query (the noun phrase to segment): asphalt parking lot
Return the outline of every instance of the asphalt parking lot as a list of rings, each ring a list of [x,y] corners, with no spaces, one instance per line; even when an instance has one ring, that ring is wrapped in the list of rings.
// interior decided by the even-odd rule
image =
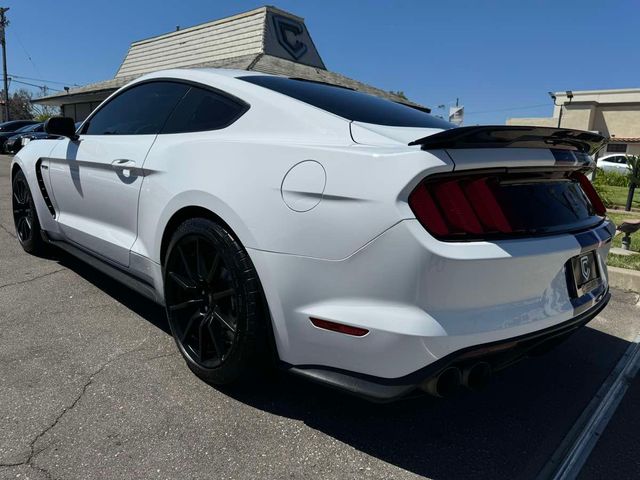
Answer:
[[[375,478],[379,479],[438,478],[534,478],[543,468],[640,329],[638,295],[614,290],[611,305],[597,318],[548,355],[526,361],[497,376],[491,386],[479,393],[462,392],[453,399],[414,398],[389,405],[374,405],[283,375],[240,390],[219,390],[199,381],[187,368],[175,348],[161,309],[88,267],[61,253],[41,259],[24,254],[16,241],[10,210],[9,157],[0,156],[0,479],[235,478]],[[636,380],[585,466],[582,478],[623,477],[639,471],[640,446],[637,433],[640,384]]]

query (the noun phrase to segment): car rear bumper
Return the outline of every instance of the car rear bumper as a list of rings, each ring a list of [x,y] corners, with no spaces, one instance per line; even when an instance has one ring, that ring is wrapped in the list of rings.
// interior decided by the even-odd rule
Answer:
[[[284,363],[284,368],[292,373],[316,382],[340,389],[375,402],[389,402],[402,397],[417,389],[423,382],[450,366],[462,367],[471,362],[487,361],[491,366],[493,371],[497,371],[538,352],[542,352],[564,340],[576,330],[583,326],[600,313],[610,300],[610,292],[602,293],[597,303],[588,310],[571,319],[543,330],[520,336],[465,348],[452,353],[402,377],[396,378],[384,378],[347,371],[337,368],[309,365],[294,366]]]
[[[605,261],[615,227],[607,220],[596,228],[573,234],[491,242],[441,242],[430,236],[416,220],[403,220],[343,260],[334,261],[248,249],[258,271],[269,305],[279,357],[292,370],[355,392],[362,389],[354,379],[381,379],[393,383],[396,394],[416,386],[406,378],[422,378],[455,359],[458,354],[480,346],[512,341],[567,325],[588,321],[606,302],[608,283]],[[596,251],[602,282],[595,291],[577,298],[570,291],[566,266],[571,259],[588,251]],[[310,317],[369,330],[365,336],[353,336],[321,329],[311,324]],[[394,394],[386,393],[382,398],[394,398]],[[344,380],[339,386],[338,377]]]

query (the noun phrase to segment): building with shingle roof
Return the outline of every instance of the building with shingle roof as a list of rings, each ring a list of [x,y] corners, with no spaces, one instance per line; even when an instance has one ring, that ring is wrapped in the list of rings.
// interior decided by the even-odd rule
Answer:
[[[71,89],[56,94],[32,100],[37,104],[61,107],[63,114],[81,121],[101,102],[117,89],[144,74],[164,69],[210,67],[239,69],[286,76],[327,83],[371,94],[429,112],[428,108],[413,102],[403,96],[377,88],[327,69],[317,50],[302,18],[272,6],[265,6],[247,12],[149,38],[133,42],[114,78]]]

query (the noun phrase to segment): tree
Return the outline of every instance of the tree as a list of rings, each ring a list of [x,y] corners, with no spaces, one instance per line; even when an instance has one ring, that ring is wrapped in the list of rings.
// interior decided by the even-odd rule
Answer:
[[[31,103],[33,96],[31,92],[25,89],[19,89],[11,94],[9,98],[9,112],[11,120],[33,119],[40,121],[44,121],[53,116],[60,114],[60,109],[57,107],[42,105],[35,105]],[[0,90],[0,98],[4,98],[3,94],[4,90]]]
[[[627,200],[625,208],[626,211],[630,211],[631,209],[636,186],[640,186],[640,156],[634,155],[632,156],[627,156],[627,167],[629,170],[629,188]]]
[[[19,89],[9,96],[9,115],[12,120],[23,119],[32,119],[32,107],[31,103],[32,95],[28,90],[23,89]],[[4,89],[0,92],[1,98],[4,98]]]
[[[31,110],[33,119],[38,121],[43,122],[53,116],[57,116],[61,114],[59,107],[50,106],[46,105],[39,105],[31,104]]]
[[[407,96],[405,95],[404,91],[395,91],[391,90],[390,93],[398,96],[405,100],[408,100]]]

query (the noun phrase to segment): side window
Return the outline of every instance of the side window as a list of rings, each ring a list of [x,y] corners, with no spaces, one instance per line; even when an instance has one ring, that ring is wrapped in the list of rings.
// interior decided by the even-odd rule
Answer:
[[[196,87],[191,87],[187,94],[182,99],[167,121],[161,133],[181,133],[214,130],[226,127],[235,121],[247,110],[247,106],[226,96],[207,89]]]
[[[165,81],[160,81],[140,84],[131,88],[116,96],[96,112],[83,127],[82,134],[91,135],[130,135],[157,134],[162,127],[171,111],[189,89],[189,85]]]

